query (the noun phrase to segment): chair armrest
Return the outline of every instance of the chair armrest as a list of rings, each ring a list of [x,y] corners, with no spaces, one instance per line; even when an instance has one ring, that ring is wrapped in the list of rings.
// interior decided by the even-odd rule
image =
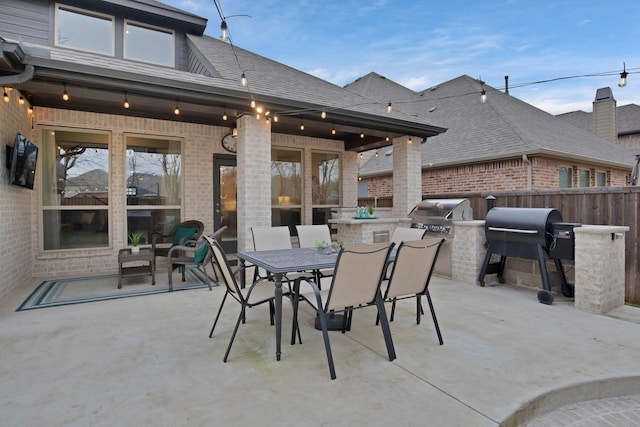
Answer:
[[[195,252],[201,249],[208,244],[205,240],[201,241],[198,245],[196,240],[187,240],[186,244],[180,245],[175,245],[170,248],[168,254],[168,258],[171,258],[174,252],[182,251],[185,252]]]

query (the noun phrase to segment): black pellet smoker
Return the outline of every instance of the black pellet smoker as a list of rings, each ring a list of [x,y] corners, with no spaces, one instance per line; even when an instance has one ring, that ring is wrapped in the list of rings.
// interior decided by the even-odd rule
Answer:
[[[554,299],[546,263],[546,259],[553,259],[556,268],[561,278],[561,293],[567,297],[574,297],[574,288],[567,281],[561,260],[574,260],[575,237],[574,228],[581,225],[563,222],[561,213],[557,210],[552,208],[524,208],[494,207],[487,212],[485,224],[485,233],[488,246],[483,265],[478,280],[481,286],[485,285],[484,279],[486,274],[497,273],[499,282],[504,283],[503,275],[507,257],[514,257],[527,259],[538,260],[543,289],[538,292],[538,301],[544,304],[552,304]],[[491,263],[492,254],[500,255],[500,261]]]

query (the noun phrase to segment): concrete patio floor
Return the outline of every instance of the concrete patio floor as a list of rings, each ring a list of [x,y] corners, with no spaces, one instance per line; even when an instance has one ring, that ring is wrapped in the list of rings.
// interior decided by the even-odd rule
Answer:
[[[221,362],[240,306],[228,302],[213,340],[207,337],[224,289],[203,289],[20,312],[14,311],[39,282],[35,280],[4,299],[0,305],[0,425],[5,426],[224,426],[364,425],[379,426],[484,426],[537,424],[535,418],[546,417],[543,425],[570,425],[553,417],[555,409],[569,403],[640,394],[640,318],[634,308],[626,307],[617,312],[627,320],[589,314],[575,310],[572,302],[558,297],[551,307],[537,303],[536,290],[504,285],[477,286],[434,277],[430,287],[445,343],[440,347],[428,311],[421,325],[416,325],[413,301],[401,303],[391,328],[398,357],[392,363],[388,360],[380,328],[375,325],[375,308],[356,310],[351,333],[330,332],[337,379],[330,380],[321,334],[314,329],[310,312],[301,313],[303,345],[289,346],[291,311],[288,301],[283,308],[283,357],[276,362],[274,330],[269,324],[266,305],[249,310],[246,324],[241,326],[227,363]]]

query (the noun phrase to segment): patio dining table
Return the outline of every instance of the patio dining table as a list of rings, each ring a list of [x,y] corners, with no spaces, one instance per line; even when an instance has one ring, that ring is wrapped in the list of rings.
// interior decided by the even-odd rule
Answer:
[[[309,271],[334,268],[337,261],[338,252],[324,253],[315,248],[294,248],[290,249],[239,252],[236,254],[241,267],[245,267],[248,263],[264,269],[273,276],[275,288],[275,317],[276,339],[276,357],[279,362],[281,355],[282,308],[282,281],[284,276],[288,273]],[[242,280],[244,284],[244,278]]]

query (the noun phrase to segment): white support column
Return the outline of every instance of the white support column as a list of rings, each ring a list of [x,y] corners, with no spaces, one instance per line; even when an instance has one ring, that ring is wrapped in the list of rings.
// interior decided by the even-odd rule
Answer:
[[[271,226],[271,179],[270,170],[271,148],[271,124],[265,120],[257,120],[254,116],[246,114],[237,119],[238,138],[237,151],[237,203],[238,221],[237,225],[238,235],[238,251],[252,250],[253,246],[250,228],[256,226]]]
[[[406,217],[413,207],[422,200],[421,171],[421,148],[420,139],[415,137],[411,138],[406,136],[393,139],[393,207],[392,216],[399,217]],[[411,144],[408,140],[412,140]]]
[[[359,154],[352,151],[347,151],[341,154],[341,167],[342,171],[341,178],[342,207],[353,207],[357,206],[358,198],[357,192],[358,184],[358,166]]]

